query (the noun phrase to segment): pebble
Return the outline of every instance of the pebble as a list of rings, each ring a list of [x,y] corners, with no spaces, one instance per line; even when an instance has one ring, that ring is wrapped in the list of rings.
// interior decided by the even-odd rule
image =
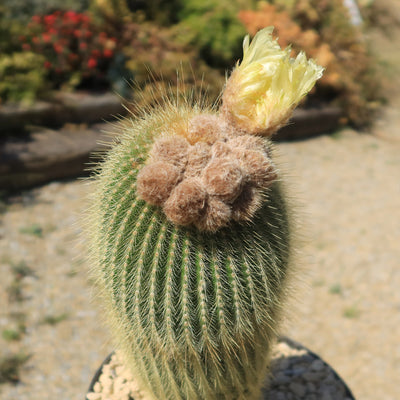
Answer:
[[[290,378],[286,375],[285,374],[284,372],[281,372],[274,376],[274,383],[275,381],[277,385],[284,385],[290,382]]]
[[[316,390],[316,386],[311,382],[307,382],[307,391],[310,393],[314,393]]]
[[[285,394],[282,392],[275,392],[273,396],[276,397],[277,400],[286,400]]]
[[[303,385],[296,382],[292,382],[289,386],[290,390],[294,393],[293,394],[300,398],[304,396],[306,392],[306,387]]]
[[[324,363],[320,360],[316,360],[312,362],[311,366],[311,370],[316,371],[322,371],[320,370],[324,369]]]
[[[332,396],[331,395],[328,390],[324,390],[322,393],[322,395],[321,400],[333,400]]]
[[[290,361],[289,360],[285,358],[281,358],[279,361],[280,364],[283,370],[284,370],[289,367],[290,363]]]
[[[317,382],[322,379],[323,374],[322,373],[310,372],[305,372],[303,376],[307,381],[313,382]]]

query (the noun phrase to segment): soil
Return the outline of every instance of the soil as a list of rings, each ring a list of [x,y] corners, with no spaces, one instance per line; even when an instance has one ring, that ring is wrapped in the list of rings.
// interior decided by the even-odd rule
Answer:
[[[300,264],[295,300],[289,306],[290,314],[281,332],[317,353],[337,371],[349,386],[357,400],[395,400],[400,398],[400,348],[399,343],[400,311],[400,249],[399,245],[400,229],[400,90],[400,31],[397,27],[389,38],[372,31],[377,49],[390,63],[392,71],[388,88],[389,102],[372,131],[368,133],[347,129],[303,141],[277,144],[277,149],[290,181],[290,192],[296,199],[302,234],[305,238],[301,247]],[[91,283],[87,277],[88,265],[84,262],[85,241],[76,241],[81,230],[79,218],[87,204],[85,198],[89,190],[84,181],[56,182],[6,198],[0,206],[0,332],[0,383],[5,380],[5,361],[22,360],[11,373],[18,384],[6,382],[0,385],[0,395],[3,400],[83,399],[92,376],[103,360],[113,349],[96,302],[91,300]]]

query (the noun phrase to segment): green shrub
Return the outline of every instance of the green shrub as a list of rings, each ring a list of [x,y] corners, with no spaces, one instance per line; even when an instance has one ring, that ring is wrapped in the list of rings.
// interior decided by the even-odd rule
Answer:
[[[2,5],[0,7],[0,54],[9,54],[20,49],[21,47],[19,40],[19,36],[24,33],[24,25],[20,22],[12,18],[12,15],[10,10]]]
[[[241,7],[243,2],[227,0],[218,1],[212,0],[203,1],[201,0],[190,0],[185,2],[179,16],[180,20],[179,27],[182,33],[182,39],[186,42],[198,48],[201,56],[210,66],[224,69],[233,67],[233,62],[240,57],[242,46],[242,39],[245,33],[245,29],[239,21],[237,15]]]
[[[112,21],[119,22],[123,21],[131,17],[131,11],[126,0],[92,0],[90,6],[90,12],[97,17],[105,20],[104,22]]]
[[[30,52],[17,52],[10,55],[4,55],[0,56],[0,97],[1,101],[21,102],[31,102],[41,94],[45,92],[47,86],[45,76],[45,70],[43,66],[46,59],[41,55]]]
[[[56,10],[83,11],[88,8],[90,0],[2,0],[3,5],[9,10],[11,19],[26,21],[33,15],[42,15],[50,13]]]
[[[185,2],[184,0],[171,0],[167,2],[162,0],[135,1],[130,1],[128,0],[128,4],[133,11],[142,11],[148,20],[154,21],[161,25],[170,25],[179,22],[179,14],[184,6]]]

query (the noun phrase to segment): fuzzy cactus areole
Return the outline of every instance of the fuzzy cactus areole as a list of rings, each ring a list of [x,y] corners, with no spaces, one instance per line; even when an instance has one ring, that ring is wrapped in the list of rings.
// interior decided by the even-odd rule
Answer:
[[[277,335],[280,314],[286,293],[286,282],[291,269],[291,229],[287,201],[282,189],[282,181],[274,164],[269,136],[287,121],[293,109],[321,75],[322,69],[302,55],[290,60],[289,50],[281,50],[272,36],[272,27],[258,32],[251,43],[245,37],[243,60],[233,71],[226,83],[220,110],[168,101],[162,106],[125,121],[123,134],[97,167],[88,221],[93,270],[118,347],[146,397],[156,400],[220,400],[259,399],[266,375],[271,346]]]

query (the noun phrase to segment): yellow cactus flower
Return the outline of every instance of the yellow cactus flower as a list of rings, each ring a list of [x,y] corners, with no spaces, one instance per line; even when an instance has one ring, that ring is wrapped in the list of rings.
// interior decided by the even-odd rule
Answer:
[[[291,48],[281,49],[276,40],[272,38],[273,27],[268,27],[258,32],[250,43],[249,35],[245,37],[243,44],[243,60],[234,70],[227,84],[222,98],[223,102],[222,112],[227,114],[232,123],[249,133],[265,136],[269,136],[286,123],[290,117],[293,110],[304,96],[311,90],[317,80],[322,76],[323,68],[315,63],[312,59],[308,60],[303,52],[299,53],[295,59],[290,57]]]

